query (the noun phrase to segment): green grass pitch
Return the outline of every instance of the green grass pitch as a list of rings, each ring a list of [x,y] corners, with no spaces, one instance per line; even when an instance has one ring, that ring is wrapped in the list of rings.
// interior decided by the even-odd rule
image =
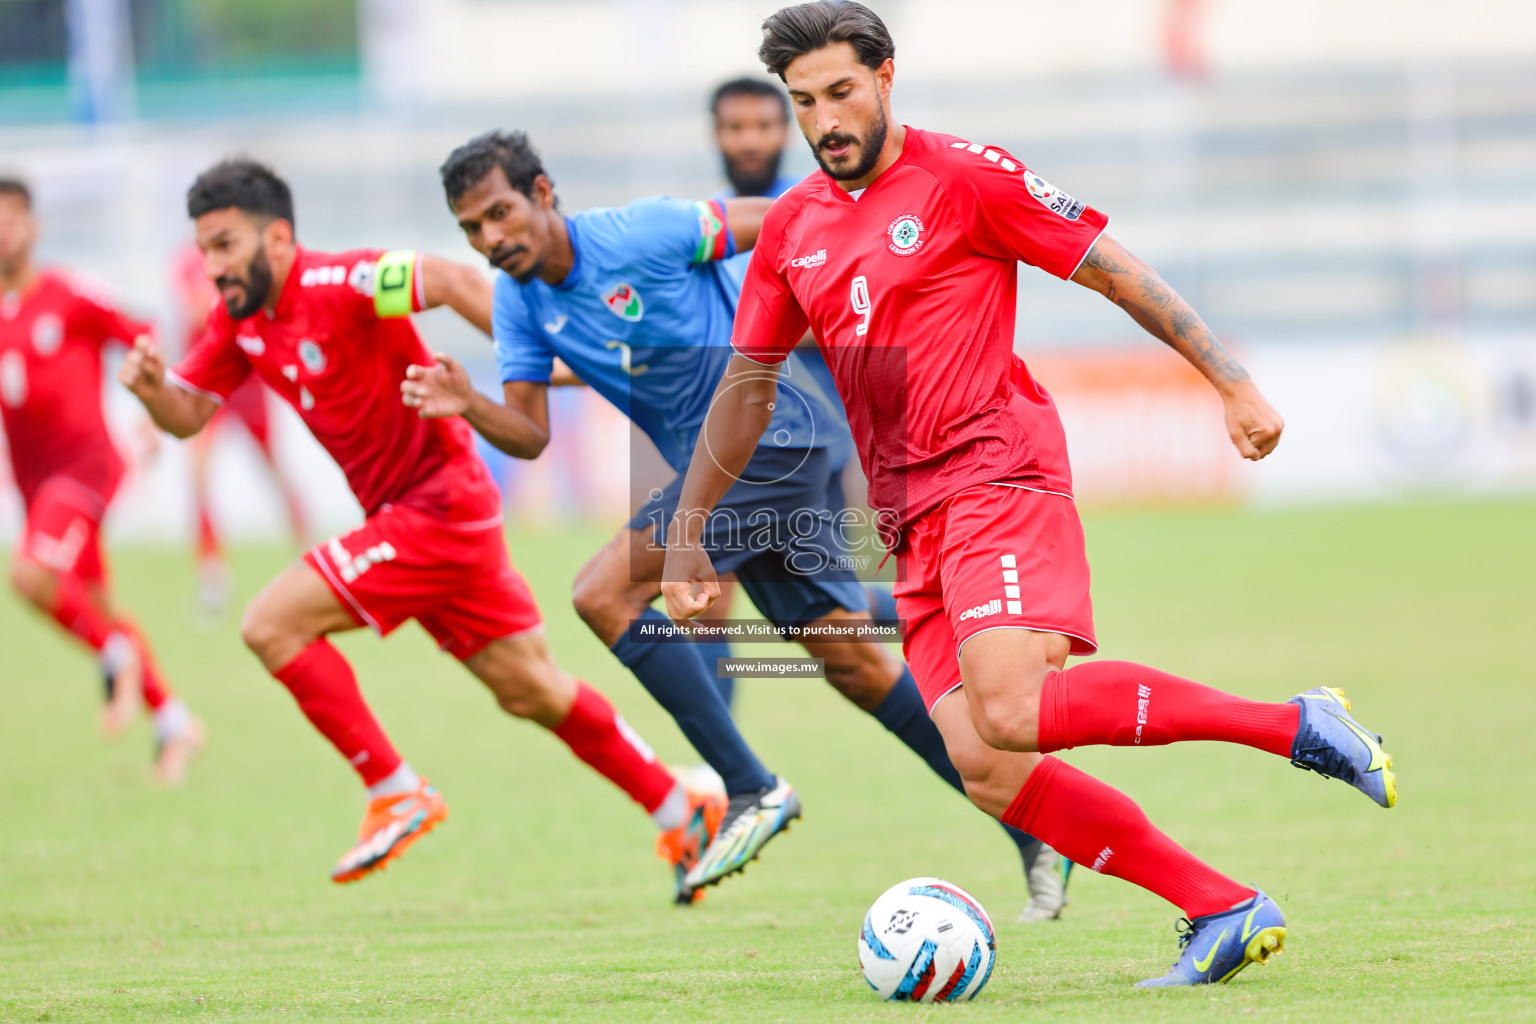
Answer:
[[[502,716],[478,684],[410,625],[386,643],[359,632],[341,640],[380,716],[406,755],[446,793],[453,817],[383,875],[343,888],[327,882],[329,864],[348,844],[363,806],[352,775],[239,644],[234,619],[211,633],[189,628],[190,558],[181,551],[116,550],[119,592],[151,633],[168,673],[209,724],[211,746],[184,791],[149,788],[147,724],[110,747],[93,732],[98,686],[92,664],[5,594],[0,613],[0,1021],[871,1020],[1019,1021],[1239,1019],[1397,1021],[1536,1019],[1536,528],[1536,505],[1515,502],[1344,510],[1164,512],[1091,516],[1088,527],[1103,655],[1145,661],[1246,695],[1281,700],[1310,685],[1344,685],[1397,760],[1402,801],[1385,812],[1351,789],[1248,749],[1211,744],[1071,752],[1068,759],[1130,792],[1163,828],[1230,874],[1263,885],[1288,913],[1287,954],[1223,987],[1147,993],[1129,987],[1175,957],[1174,908],[1118,880],[1078,872],[1064,921],[1032,927],[1013,923],[1025,895],[1017,864],[999,829],[933,778],[918,761],[819,681],[745,683],[738,715],[766,761],[802,789],[807,818],[698,908],[674,909],[647,819],[538,729]],[[931,873],[977,894],[998,924],[997,971],[973,1004],[928,1008],[881,1004],[856,968],[855,929],[872,897],[900,878]],[[694,760],[675,728],[574,618],[566,598],[571,577],[600,532],[512,537],[514,555],[542,596],[558,657],[605,690],[669,761]],[[288,556],[254,549],[236,559],[243,597],[254,591]]]

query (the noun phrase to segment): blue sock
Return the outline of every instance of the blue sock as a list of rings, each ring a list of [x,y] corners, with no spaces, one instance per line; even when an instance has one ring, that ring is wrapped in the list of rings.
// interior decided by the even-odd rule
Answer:
[[[698,753],[724,780],[728,796],[770,789],[776,782],[739,733],[693,642],[672,640],[637,643],[628,631],[610,648],[674,720]],[[649,622],[655,634],[676,633],[676,628],[666,616],[654,608],[646,610],[636,621]]]
[[[732,655],[730,644],[722,640],[701,640],[694,643],[718,691],[728,710],[732,710],[735,687],[734,678],[718,676],[717,667],[719,658],[729,659]]]
[[[947,754],[941,735],[928,714],[919,691],[909,669],[904,668],[903,674],[883,701],[872,713],[879,722],[922,758],[934,772],[955,789],[964,794],[963,782]],[[1027,866],[1028,859],[1038,847],[1040,840],[1003,823],[1003,827],[1017,847]]]
[[[898,618],[896,601],[889,584],[875,583],[865,585],[864,589],[870,605],[871,617],[877,621],[894,621]]]

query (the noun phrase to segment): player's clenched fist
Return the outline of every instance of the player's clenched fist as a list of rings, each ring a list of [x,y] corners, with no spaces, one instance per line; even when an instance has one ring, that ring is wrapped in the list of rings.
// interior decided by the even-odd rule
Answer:
[[[415,409],[422,418],[445,418],[463,414],[468,408],[472,391],[469,375],[461,365],[448,354],[434,353],[436,364],[431,366],[411,365],[407,368],[407,379],[401,383],[402,401],[408,407]]]
[[[720,588],[709,556],[702,548],[695,546],[680,546],[668,548],[664,565],[662,591],[669,617],[680,624],[706,611],[719,596]]]
[[[1242,456],[1251,460],[1262,459],[1273,451],[1280,439],[1284,426],[1283,418],[1252,383],[1229,395],[1225,398],[1225,418],[1230,437]]]
[[[118,381],[143,401],[159,391],[164,383],[165,365],[151,336],[141,334],[135,340],[118,371]]]

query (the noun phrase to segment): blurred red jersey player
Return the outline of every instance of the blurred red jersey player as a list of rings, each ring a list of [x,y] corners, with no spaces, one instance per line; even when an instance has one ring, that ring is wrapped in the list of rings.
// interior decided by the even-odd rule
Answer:
[[[107,702],[101,714],[101,729],[111,737],[123,732],[144,702],[152,710],[157,742],[157,770],[163,782],[178,783],[203,739],[201,726],[182,701],[170,693],[139,630],[113,605],[100,537],[101,521],[123,474],[123,462],[106,428],[101,395],[102,349],[110,340],[129,344],[149,327],[117,311],[108,299],[57,269],[36,267],[30,255],[38,233],[29,190],[20,180],[0,179],[0,403],[15,479],[26,508],[26,521],[12,564],[11,581],[15,590],[95,653],[107,683]]]
[[[139,338],[118,374],[164,430],[184,438],[205,427],[220,404],[253,374],[292,407],[343,471],[367,517],[362,525],[316,546],[278,576],[246,609],[241,634],[269,671],[290,690],[305,715],[358,773],[370,797],[356,843],[331,870],[334,882],[350,882],[383,867],[448,815],[442,797],[397,753],[364,701],[349,663],[326,639],[332,633],[367,626],[384,636],[412,617],[493,692],[503,710],[546,727],[647,811],[664,834],[696,834],[696,842],[665,845],[701,851],[724,802],[691,797],[599,693],[557,668],[545,642],[539,609],[525,580],[511,565],[502,533],[500,496],[463,420],[423,420],[399,401],[407,366],[431,360],[408,315],[445,304],[490,334],[491,283],[474,269],[414,252],[315,253],[296,244],[291,191],[274,171],[251,160],[230,160],[199,176],[187,198],[206,272],[221,294],[203,336],[174,371],[167,372],[151,339]]]
[[[274,453],[266,388],[253,376],[231,393],[205,429],[195,436],[190,446],[197,531],[197,553],[199,577],[199,606],[210,616],[222,615],[228,601],[229,571],[214,519],[210,490],[210,463],[216,439],[233,420],[246,430],[277,487],[287,515],[291,536],[300,544],[307,535],[305,514],[296,489],[283,471]],[[219,303],[218,293],[204,272],[202,254],[193,242],[178,250],[172,266],[172,285],[180,301],[187,352],[203,333],[211,308]]]

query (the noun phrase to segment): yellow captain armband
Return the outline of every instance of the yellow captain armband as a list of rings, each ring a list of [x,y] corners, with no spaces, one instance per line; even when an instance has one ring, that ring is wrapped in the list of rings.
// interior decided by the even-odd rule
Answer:
[[[417,269],[418,252],[414,250],[399,250],[385,253],[377,260],[374,285],[374,305],[376,314],[381,318],[395,318],[407,316],[419,308],[416,295],[418,278]]]

